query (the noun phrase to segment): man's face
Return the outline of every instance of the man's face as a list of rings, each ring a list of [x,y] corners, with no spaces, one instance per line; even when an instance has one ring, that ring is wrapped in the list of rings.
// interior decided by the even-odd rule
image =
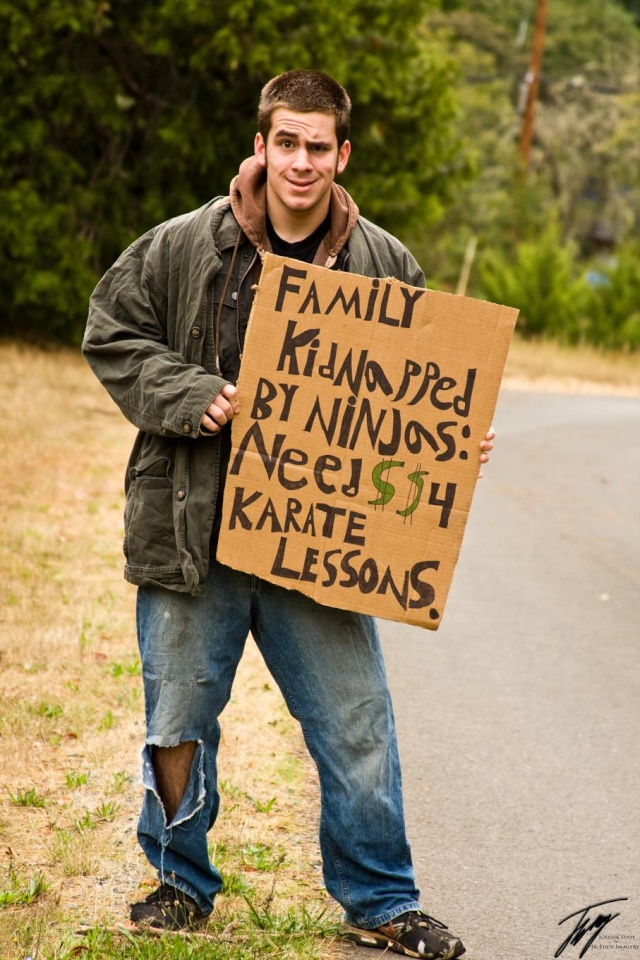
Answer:
[[[329,206],[330,189],[335,177],[346,168],[351,146],[347,140],[338,148],[334,115],[321,113],[299,113],[279,106],[273,113],[266,144],[260,132],[255,137],[255,155],[267,172],[267,203],[272,218],[280,210],[289,214],[308,214],[313,211],[326,213]]]

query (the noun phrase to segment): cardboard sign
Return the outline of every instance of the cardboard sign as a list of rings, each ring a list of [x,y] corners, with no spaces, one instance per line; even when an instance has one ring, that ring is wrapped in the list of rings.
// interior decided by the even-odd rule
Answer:
[[[442,617],[479,470],[479,444],[490,426],[517,311],[487,302],[412,287],[392,279],[373,279],[318,267],[267,254],[249,323],[239,383],[241,411],[233,420],[231,457],[226,484],[218,558],[227,565],[301,592],[324,604],[436,629]]]

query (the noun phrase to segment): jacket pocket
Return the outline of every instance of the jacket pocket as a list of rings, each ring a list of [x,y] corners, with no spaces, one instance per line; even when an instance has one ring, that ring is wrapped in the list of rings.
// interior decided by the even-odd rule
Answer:
[[[124,550],[128,567],[149,572],[174,571],[180,568],[173,518],[173,486],[170,461],[166,457],[156,456],[140,462],[131,472],[125,512],[125,533]]]

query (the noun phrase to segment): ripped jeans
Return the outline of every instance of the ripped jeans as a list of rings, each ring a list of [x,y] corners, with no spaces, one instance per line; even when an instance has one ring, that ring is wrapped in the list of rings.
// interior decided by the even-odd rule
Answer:
[[[226,705],[248,632],[252,635],[293,716],[300,722],[307,747],[318,768],[321,792],[320,842],[326,890],[343,906],[348,921],[371,929],[419,905],[405,829],[399,764],[393,714],[374,619],[321,605],[297,592],[290,591],[215,562],[200,597],[144,586],[138,592],[137,622],[144,681],[147,732],[143,758],[144,800],[138,828],[139,843],[161,878],[189,894],[206,914],[222,886],[221,875],[208,858],[207,833],[217,818],[219,803],[215,766],[220,732],[218,717]],[[150,747],[172,747],[184,741],[198,742],[187,789],[172,821],[168,824],[158,795]]]

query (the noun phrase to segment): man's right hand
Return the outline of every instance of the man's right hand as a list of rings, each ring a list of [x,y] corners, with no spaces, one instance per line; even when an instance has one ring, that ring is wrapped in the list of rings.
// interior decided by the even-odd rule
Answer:
[[[207,407],[201,419],[200,426],[201,431],[210,434],[216,434],[240,411],[240,406],[237,388],[231,384],[226,384]]]

